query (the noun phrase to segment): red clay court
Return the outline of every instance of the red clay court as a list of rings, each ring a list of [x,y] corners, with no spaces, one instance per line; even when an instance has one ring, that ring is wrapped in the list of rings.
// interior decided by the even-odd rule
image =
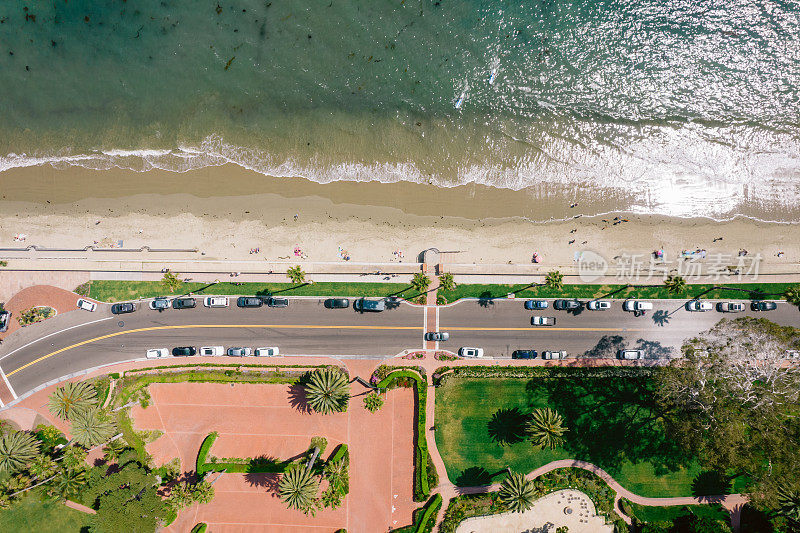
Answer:
[[[165,434],[147,446],[157,466],[179,456],[183,471],[194,471],[199,445],[212,430],[220,434],[209,453],[219,458],[268,456],[283,459],[294,457],[307,449],[313,436],[325,436],[328,442],[325,458],[342,442],[350,447],[350,493],[339,510],[322,509],[313,517],[286,508],[274,492],[279,476],[267,474],[223,474],[214,485],[216,496],[211,503],[186,509],[167,530],[185,533],[197,522],[206,522],[211,532],[234,532],[268,531],[272,532],[329,531],[346,528],[349,533],[387,531],[410,523],[412,510],[420,505],[412,502],[414,401],[411,389],[397,389],[388,393],[384,407],[376,414],[365,411],[360,395],[352,399],[347,413],[328,415],[310,414],[292,404],[296,399],[289,385],[180,383],[176,384],[152,384],[149,388],[152,400],[147,410],[135,405],[132,411],[136,430],[160,430]],[[365,390],[359,385],[353,385],[352,394],[360,394]],[[210,474],[208,480],[215,480],[219,474]]]

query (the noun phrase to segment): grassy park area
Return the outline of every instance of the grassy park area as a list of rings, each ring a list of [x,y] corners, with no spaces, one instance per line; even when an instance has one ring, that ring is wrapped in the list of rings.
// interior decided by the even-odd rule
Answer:
[[[69,508],[56,499],[46,497],[40,489],[35,489],[28,495],[24,497],[7,509],[0,511],[0,522],[4,531],[12,532],[17,531],[34,531],[38,532],[55,531],[67,533],[77,533],[86,529],[91,516]]]
[[[446,380],[436,392],[436,441],[451,480],[461,486],[486,484],[507,467],[519,472],[529,472],[554,460],[579,458],[603,468],[626,488],[639,495],[651,497],[685,496],[699,494],[708,489],[704,487],[702,469],[696,459],[665,436],[651,378],[644,374],[640,377],[616,376],[591,377],[575,373],[570,377],[544,378],[454,378]],[[526,438],[525,425],[530,411],[542,407],[551,407],[563,416],[567,430],[563,445],[554,449],[538,449]]]

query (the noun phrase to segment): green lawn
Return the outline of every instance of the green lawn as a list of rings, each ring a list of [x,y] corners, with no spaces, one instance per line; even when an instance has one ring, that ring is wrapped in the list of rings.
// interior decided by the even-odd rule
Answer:
[[[172,293],[159,281],[139,281],[96,280],[91,282],[88,295],[98,301],[111,302],[163,296],[176,296],[191,293],[202,295],[313,296],[327,297],[338,296],[361,297],[385,297],[391,295],[401,295],[407,297],[412,297],[418,294],[408,284],[394,283],[324,282],[298,285],[289,283],[243,283],[235,285],[227,282],[213,284],[201,283],[183,283],[179,289]],[[85,293],[76,289],[76,292]]]
[[[715,299],[748,299],[759,293],[771,299],[781,299],[786,289],[797,284],[783,283],[759,283],[745,284],[724,284],[731,289],[712,289],[715,285],[707,284],[687,284],[687,292],[678,295],[670,293],[663,284],[632,286],[612,284],[606,285],[587,284],[565,285],[559,291],[543,286],[534,286],[522,284],[514,285],[505,285],[493,284],[489,285],[471,284],[458,285],[453,291],[438,291],[449,303],[465,297],[479,298],[505,298],[508,293],[514,293],[517,298],[578,298],[582,299],[601,298],[612,298],[689,299],[702,294],[702,298]]]
[[[40,533],[78,533],[89,524],[90,516],[66,507],[62,504],[52,500],[41,500],[39,494],[35,488],[32,494],[23,498],[8,509],[0,511],[0,529],[9,532],[19,532],[28,531]]]
[[[701,517],[706,517],[727,522],[730,520],[730,515],[720,504],[714,503],[703,505],[679,506],[655,507],[657,506],[644,506],[627,501],[623,499],[623,508],[626,513],[642,522],[647,523],[666,521],[672,522],[685,516],[694,515]]]
[[[526,473],[554,460],[573,458],[585,460],[602,467],[630,491],[643,496],[664,497],[693,495],[693,481],[702,471],[697,461],[665,436],[658,414],[658,406],[653,394],[651,378],[578,377],[518,379],[492,378],[451,378],[437,390],[435,431],[437,444],[451,480],[459,486],[480,484],[507,467]],[[563,447],[552,450],[537,450],[524,437],[525,416],[537,407],[552,407],[562,414],[569,430]]]

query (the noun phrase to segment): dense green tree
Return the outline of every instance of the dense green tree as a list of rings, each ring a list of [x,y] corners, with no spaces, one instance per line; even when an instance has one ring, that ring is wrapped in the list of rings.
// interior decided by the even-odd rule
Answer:
[[[350,389],[347,377],[343,372],[337,369],[327,367],[322,369],[317,369],[310,373],[308,382],[305,387],[305,393],[308,404],[311,409],[322,414],[327,414],[346,411]]]
[[[523,474],[510,471],[508,476],[502,480],[498,494],[498,498],[513,512],[523,512],[529,509],[533,504],[535,497],[535,491],[533,482],[525,479]]]
[[[85,470],[87,465],[86,464],[87,452],[81,448],[76,446],[68,446],[62,449],[61,461],[62,468],[69,470]]]
[[[92,533],[116,533],[121,531],[142,532],[155,531],[168,514],[168,505],[157,492],[156,476],[136,462],[130,462],[118,471],[97,479],[92,489],[97,496],[97,514],[92,517],[91,528]]]
[[[13,473],[25,469],[35,458],[39,452],[39,443],[34,436],[28,433],[20,431],[15,431],[17,432],[9,433],[0,438],[0,473],[4,472]]]
[[[533,411],[526,425],[526,430],[532,442],[538,447],[548,449],[552,449],[560,446],[563,442],[563,436],[567,429],[564,424],[562,416],[557,412],[550,408],[541,408]]]
[[[170,271],[168,268],[164,273],[161,281],[165,288],[166,288],[172,293],[183,285],[182,279],[179,279],[180,274]]]
[[[115,426],[105,413],[97,408],[93,408],[77,412],[72,415],[71,422],[71,431],[73,436],[73,440],[84,447],[89,448],[107,440],[115,433]]]
[[[421,293],[425,293],[428,289],[431,283],[431,280],[428,276],[421,272],[416,272],[412,278],[411,282],[411,286],[414,291]]]
[[[97,400],[95,388],[88,382],[82,381],[80,382],[68,382],[63,387],[59,387],[49,398],[49,409],[52,414],[63,420],[69,420],[74,414],[90,408],[97,404]]]
[[[785,300],[789,303],[800,307],[800,285],[796,285],[789,288],[785,291],[784,296]]]
[[[777,489],[777,503],[778,501],[777,513],[786,518],[793,527],[800,528],[800,491],[790,487],[786,483],[781,483]]]
[[[281,498],[289,507],[307,512],[313,508],[319,488],[319,481],[310,470],[300,467],[296,467],[288,470],[282,477],[279,483],[278,492]]]
[[[560,271],[556,270],[547,273],[545,277],[545,285],[551,289],[556,290],[561,290],[563,287],[563,275]]]
[[[46,479],[52,476],[58,468],[58,464],[51,458],[45,455],[37,455],[31,462],[28,468],[29,473],[38,481]]]
[[[86,474],[85,470],[79,470],[61,469],[54,480],[49,483],[49,493],[63,499],[68,499],[80,493],[85,484],[86,478]]]
[[[213,486],[209,483],[205,481],[200,481],[192,486],[192,497],[194,502],[201,504],[209,503],[213,500],[215,493]]]
[[[109,462],[113,462],[117,460],[122,452],[126,449],[125,443],[119,438],[109,441],[103,449],[104,454],[104,458]]]

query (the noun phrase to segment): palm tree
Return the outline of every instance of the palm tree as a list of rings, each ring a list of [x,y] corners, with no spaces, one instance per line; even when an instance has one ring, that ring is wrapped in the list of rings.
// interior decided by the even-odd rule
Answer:
[[[316,498],[319,488],[319,482],[312,472],[302,468],[293,468],[286,472],[280,480],[278,490],[281,499],[286,503],[289,508],[293,508],[305,511],[311,508]]]
[[[411,283],[411,288],[420,293],[423,293],[427,291],[431,283],[431,280],[428,276],[421,272],[416,272],[412,278]]]
[[[86,480],[86,474],[84,470],[75,470],[63,469],[50,485],[50,493],[64,499],[66,499],[79,493],[81,489],[85,484]]]
[[[296,284],[300,284],[305,282],[305,273],[299,265],[291,267],[287,270],[287,276],[291,282]]]
[[[177,289],[181,287],[183,283],[179,278],[180,273],[174,273],[168,269],[166,269],[162,278],[162,284],[172,293]]]
[[[96,392],[93,386],[85,381],[79,382],[70,382],[59,388],[49,397],[49,409],[52,414],[63,420],[68,420],[76,413],[90,408],[97,403]]]
[[[39,454],[39,444],[33,435],[20,431],[7,434],[0,438],[0,472],[5,472],[12,473],[26,468],[30,463]]]
[[[563,436],[567,429],[563,424],[563,420],[560,414],[551,408],[541,408],[534,411],[526,425],[527,432],[535,445],[541,448],[548,448],[552,449],[560,446],[563,442]]]
[[[338,369],[328,368],[314,370],[309,377],[309,381],[305,387],[306,399],[311,409],[322,414],[345,411],[349,397],[349,383],[346,375]]]
[[[118,439],[110,440],[103,449],[104,457],[108,462],[112,462],[117,460],[122,452],[126,449],[125,443]]]
[[[789,288],[785,291],[784,296],[785,300],[789,303],[800,307],[800,285],[796,285]]]
[[[454,280],[454,277],[452,273],[443,273],[438,277],[439,283],[439,288],[444,291],[450,291],[454,290],[457,285]]]
[[[215,493],[213,486],[209,483],[205,481],[201,481],[192,487],[192,492],[193,500],[198,503],[203,504],[209,503],[213,500]]]
[[[61,463],[63,468],[69,470],[81,470],[85,469],[86,465],[85,461],[87,456],[87,452],[81,448],[76,446],[68,446],[63,449],[61,457]]]
[[[795,524],[800,524],[800,493],[797,491],[792,489],[785,485],[780,485],[777,492],[779,506],[777,510],[778,514],[785,517],[791,522]]]
[[[545,277],[545,282],[546,286],[554,290],[561,290],[563,287],[563,275],[559,270],[555,270],[547,273]]]
[[[675,294],[680,294],[686,292],[687,288],[686,280],[681,276],[670,275],[665,279],[664,283],[667,288],[668,292]]]
[[[87,448],[91,447],[107,440],[114,434],[115,426],[101,410],[94,408],[78,412],[73,416],[71,430],[75,442]]]
[[[53,475],[58,467],[57,463],[52,459],[45,455],[37,455],[28,468],[29,472],[34,478],[43,480]]]
[[[532,505],[535,497],[534,492],[534,483],[530,480],[526,480],[523,474],[509,471],[509,475],[502,481],[498,494],[498,498],[513,512],[523,512],[529,509]]]

